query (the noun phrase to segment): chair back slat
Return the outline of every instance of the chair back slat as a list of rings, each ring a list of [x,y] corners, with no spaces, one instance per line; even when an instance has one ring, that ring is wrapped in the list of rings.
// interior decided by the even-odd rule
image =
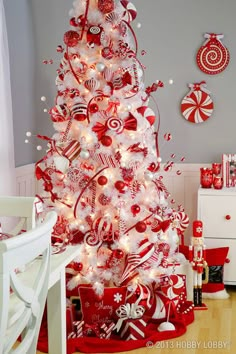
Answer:
[[[43,222],[32,229],[14,237],[0,241],[0,353],[5,354],[15,353],[24,354],[31,354],[36,353],[36,349],[39,331],[47,295],[50,270],[51,240],[52,229],[56,222],[57,216],[56,212],[50,211]],[[12,347],[21,334],[21,342],[17,348],[13,350]],[[0,215],[4,209],[0,206]],[[8,205],[8,217],[10,213],[10,208]]]

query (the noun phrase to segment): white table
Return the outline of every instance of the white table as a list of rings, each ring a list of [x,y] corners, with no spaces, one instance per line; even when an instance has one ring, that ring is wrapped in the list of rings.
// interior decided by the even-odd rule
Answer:
[[[47,307],[48,329],[48,334],[49,354],[66,354],[66,344],[67,340],[66,335],[66,304],[65,271],[66,266],[78,255],[79,246],[68,246],[64,252],[59,254],[55,254],[51,256],[51,266],[49,284],[49,289],[47,299]]]

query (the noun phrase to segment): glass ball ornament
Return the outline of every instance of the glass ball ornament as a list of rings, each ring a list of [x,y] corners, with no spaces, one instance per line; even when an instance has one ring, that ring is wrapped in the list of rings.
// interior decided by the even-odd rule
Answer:
[[[90,155],[89,151],[87,150],[81,150],[80,155],[81,158],[84,159],[88,159]]]
[[[120,249],[115,249],[117,250],[113,250],[112,255],[114,258],[118,259],[122,259],[124,256],[124,252]]]
[[[131,211],[133,215],[134,216],[135,216],[139,213],[141,208],[140,207],[138,204],[135,204],[131,206]]]
[[[70,30],[71,31],[67,31],[64,35],[64,43],[69,47],[75,47],[78,43],[80,39],[80,35],[76,31]]]
[[[102,186],[107,184],[108,180],[107,177],[103,176],[100,176],[98,179],[98,184]]]
[[[123,191],[123,189],[124,189],[126,185],[123,181],[119,180],[117,181],[116,181],[114,185],[115,187],[118,191]]]
[[[147,226],[145,222],[141,221],[142,222],[138,222],[135,227],[136,231],[140,233],[144,233],[146,230]]]
[[[73,27],[78,27],[79,25],[77,18],[73,17],[70,19],[70,25]]]
[[[154,174],[150,171],[145,171],[144,175],[145,179],[145,180],[150,181],[152,181],[154,177]]]
[[[112,143],[112,138],[109,136],[104,135],[101,139],[101,143],[102,145],[107,147],[111,145]]]
[[[74,262],[73,265],[73,269],[76,271],[81,272],[83,269],[83,263],[80,262],[76,263],[78,262]]]
[[[159,165],[153,162],[149,165],[148,169],[149,171],[154,172],[158,171],[159,167]]]
[[[96,67],[99,72],[103,72],[105,68],[106,67],[104,63],[100,62],[99,61],[96,65]]]
[[[89,112],[93,114],[94,113],[98,112],[99,108],[97,104],[95,103],[91,104],[89,106]]]
[[[83,225],[79,225],[78,229],[82,232],[86,231],[85,230],[85,226]]]

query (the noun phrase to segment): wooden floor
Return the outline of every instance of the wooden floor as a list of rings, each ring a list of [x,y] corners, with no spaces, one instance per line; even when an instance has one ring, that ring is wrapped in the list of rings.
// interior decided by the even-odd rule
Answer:
[[[182,336],[172,340],[159,342],[153,345],[153,348],[142,348],[134,351],[122,352],[124,354],[203,354],[236,354],[236,287],[227,287],[230,297],[229,299],[219,300],[203,300],[208,307],[208,310],[202,311],[195,311],[195,319],[193,323],[188,326],[186,333]],[[119,353],[118,348],[114,348],[114,352]]]

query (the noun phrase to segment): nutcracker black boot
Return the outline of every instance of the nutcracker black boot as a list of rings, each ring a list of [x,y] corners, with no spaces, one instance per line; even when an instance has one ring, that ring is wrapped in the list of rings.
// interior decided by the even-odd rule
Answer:
[[[198,293],[198,305],[201,306],[202,306],[202,288],[200,287],[197,289]]]
[[[193,298],[194,306],[197,306],[198,304],[198,289],[194,287]]]

